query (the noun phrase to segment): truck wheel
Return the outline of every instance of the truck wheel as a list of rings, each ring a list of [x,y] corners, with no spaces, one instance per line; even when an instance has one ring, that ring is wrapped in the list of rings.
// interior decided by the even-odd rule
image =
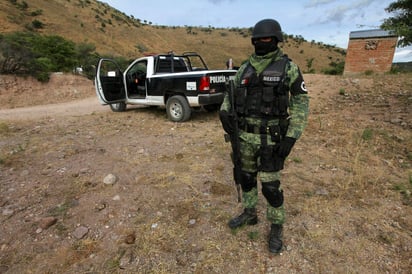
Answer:
[[[177,122],[182,122],[186,121],[190,118],[191,114],[191,109],[185,97],[178,95],[176,95],[169,98],[166,105],[166,110],[168,118],[172,121]]]
[[[111,111],[112,110],[114,112],[122,112],[126,110],[126,103],[122,102],[118,102],[120,103],[110,104]]]

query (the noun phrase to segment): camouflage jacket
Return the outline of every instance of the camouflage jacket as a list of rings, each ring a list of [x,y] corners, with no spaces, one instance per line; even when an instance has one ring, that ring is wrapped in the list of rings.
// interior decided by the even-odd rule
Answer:
[[[309,109],[309,98],[302,75],[297,65],[291,61],[290,61],[286,67],[286,74],[285,84],[289,89],[290,97],[289,108],[290,122],[286,136],[298,139],[302,133],[307,124]],[[234,82],[235,86],[240,86],[240,78],[242,75],[249,62],[255,69],[258,76],[269,64],[282,58],[284,54],[280,48],[275,51],[263,56],[251,55],[248,61],[243,64],[239,69],[235,77]],[[226,91],[224,100],[221,106],[221,110],[231,111],[231,107],[229,99],[229,93]],[[257,118],[246,117],[246,121],[250,124],[259,125],[261,119]],[[278,121],[274,120],[268,123],[269,126],[272,123],[278,123]]]

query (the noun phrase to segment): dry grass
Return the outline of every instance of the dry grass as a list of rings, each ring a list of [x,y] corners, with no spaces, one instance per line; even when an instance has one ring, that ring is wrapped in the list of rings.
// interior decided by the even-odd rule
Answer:
[[[302,138],[296,145],[283,173],[282,183],[286,198],[285,251],[278,257],[267,252],[267,237],[269,226],[265,219],[265,201],[260,193],[258,208],[260,223],[231,232],[227,227],[228,220],[241,211],[232,181],[229,145],[223,141],[223,132],[216,113],[197,111],[189,122],[181,124],[168,122],[162,109],[137,108],[124,113],[100,112],[91,115],[56,117],[25,121],[0,120],[0,177],[1,187],[0,200],[2,233],[0,237],[0,271],[7,273],[117,273],[122,272],[137,273],[409,273],[412,266],[412,200],[412,148],[410,100],[412,83],[410,75],[387,75],[362,77],[356,79],[318,75],[304,75],[312,97],[309,124]],[[50,215],[59,218],[55,225],[40,233],[36,232],[38,219]],[[71,235],[78,225],[89,227],[89,233],[79,241]],[[109,172],[118,176],[118,182],[111,186],[103,185],[102,180]],[[126,243],[126,238],[132,233],[135,241]]]

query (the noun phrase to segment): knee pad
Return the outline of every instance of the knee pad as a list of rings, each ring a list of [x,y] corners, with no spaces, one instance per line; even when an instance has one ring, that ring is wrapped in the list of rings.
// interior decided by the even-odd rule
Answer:
[[[279,207],[284,204],[283,203],[284,199],[283,192],[280,188],[280,182],[281,181],[277,180],[275,181],[262,183],[262,192],[268,203],[273,207]]]
[[[256,177],[257,173],[250,173],[242,171],[241,174],[241,183],[242,191],[244,192],[248,192],[253,189],[257,185],[257,181]]]

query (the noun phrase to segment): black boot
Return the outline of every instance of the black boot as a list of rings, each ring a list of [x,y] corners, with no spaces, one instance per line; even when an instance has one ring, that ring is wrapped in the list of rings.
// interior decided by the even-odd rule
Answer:
[[[282,249],[283,245],[282,239],[283,237],[283,226],[278,224],[272,224],[271,227],[271,229],[269,237],[269,251],[272,253],[280,253]]]
[[[230,220],[228,225],[229,225],[230,228],[233,229],[240,227],[246,224],[249,225],[253,225],[257,224],[258,221],[256,208],[245,208],[242,214]]]

